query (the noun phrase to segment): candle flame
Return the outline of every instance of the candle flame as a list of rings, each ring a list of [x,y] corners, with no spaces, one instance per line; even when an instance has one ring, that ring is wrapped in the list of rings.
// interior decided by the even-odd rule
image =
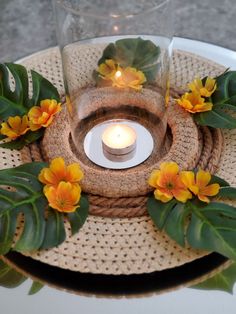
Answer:
[[[121,77],[122,74],[120,70],[118,70],[115,74],[116,79],[117,78]]]

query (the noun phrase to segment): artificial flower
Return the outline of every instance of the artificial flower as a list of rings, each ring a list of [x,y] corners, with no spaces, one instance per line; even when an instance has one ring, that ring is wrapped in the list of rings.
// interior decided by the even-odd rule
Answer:
[[[203,112],[212,110],[212,108],[213,104],[209,102],[205,102],[205,99],[201,97],[201,95],[200,94],[196,92],[191,92],[193,93],[185,93],[181,98],[176,100],[178,104],[182,107],[187,111],[191,113]]]
[[[74,163],[67,166],[66,167],[65,162],[63,158],[59,157],[54,159],[53,159],[50,164],[49,168],[43,168],[40,173],[38,179],[39,177],[39,181],[46,185],[51,186],[57,187],[61,181],[68,182],[69,182],[73,185],[78,185],[78,183],[83,177],[83,173],[78,163]]]
[[[204,85],[203,86],[203,81],[199,78],[197,78],[192,82],[188,85],[189,89],[193,92],[201,94],[199,95],[205,97],[210,97],[215,91],[217,86],[216,84],[216,80],[210,77],[207,77]]]
[[[80,206],[78,205],[81,195],[81,190],[80,186],[76,186],[70,183],[71,182],[65,182],[63,181],[59,183],[57,187],[51,186],[47,187],[46,192],[45,190],[45,195],[49,203],[49,206],[58,211],[68,213],[73,212]]]
[[[117,70],[117,66],[114,60],[112,59],[108,59],[104,61],[106,62],[100,64],[98,68],[98,73],[105,79],[111,79],[115,74]]]
[[[7,136],[9,139],[14,140],[21,136],[22,135],[23,135],[30,129],[29,127],[27,114],[22,117],[18,116],[10,117],[8,118],[7,122],[3,122],[1,125],[1,134]]]
[[[209,203],[210,201],[209,196],[214,196],[218,194],[220,187],[221,186],[217,183],[211,184],[209,186],[209,184],[211,180],[211,175],[208,171],[199,170],[195,176],[194,172],[190,171],[182,171],[180,174],[181,179],[185,186],[203,202],[205,202]]]
[[[142,85],[146,82],[146,78],[143,72],[136,69],[132,67],[128,67],[123,69],[119,67],[118,66],[117,71],[113,77],[111,77],[112,82],[112,86],[120,88],[125,88],[129,87],[134,89],[136,90],[140,90],[142,89]]]
[[[181,202],[185,203],[189,199],[191,199],[192,195],[191,193],[184,184],[181,179],[179,173],[179,169],[178,165],[174,162],[163,162],[160,166],[160,170],[155,170],[152,172],[148,181],[149,185],[155,188],[154,195],[156,199],[161,201],[165,203],[169,201],[174,198]]]
[[[56,100],[52,99],[45,99],[40,102],[40,106],[33,106],[28,113],[29,123],[31,131],[35,131],[41,128],[42,127],[48,127],[51,123],[53,119],[55,114],[59,112],[61,109],[61,103],[58,103]]]

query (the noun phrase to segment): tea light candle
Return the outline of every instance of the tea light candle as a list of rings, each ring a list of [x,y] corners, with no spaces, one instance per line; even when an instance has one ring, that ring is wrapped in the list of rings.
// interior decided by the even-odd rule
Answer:
[[[110,154],[117,155],[123,155],[128,154],[135,149],[136,145],[136,134],[135,130],[131,127],[127,125],[123,124],[112,124],[106,128],[102,135],[102,141],[103,149]]]

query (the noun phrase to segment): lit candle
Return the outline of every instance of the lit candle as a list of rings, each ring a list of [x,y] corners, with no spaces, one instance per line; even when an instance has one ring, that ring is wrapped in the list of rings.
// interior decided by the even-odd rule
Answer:
[[[136,146],[136,134],[135,130],[131,127],[127,125],[123,124],[112,124],[106,128],[102,135],[102,139],[103,149],[110,154],[117,155],[123,155],[128,154],[134,150]]]

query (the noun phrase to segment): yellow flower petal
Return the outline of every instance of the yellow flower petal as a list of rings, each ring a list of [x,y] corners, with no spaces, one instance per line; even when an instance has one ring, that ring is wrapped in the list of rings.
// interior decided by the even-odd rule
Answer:
[[[153,170],[148,180],[148,184],[151,186],[156,188],[157,186],[157,181],[161,173],[160,170]]]
[[[72,182],[76,182],[80,181],[83,177],[83,173],[78,163],[73,163],[75,164],[68,165],[67,168],[67,173],[66,177],[68,181]]]
[[[174,191],[173,189],[173,194],[175,198],[179,201],[183,203],[186,203],[187,200],[192,198],[192,194],[187,190],[181,189],[175,189]]]
[[[183,171],[180,173],[180,177],[185,186],[193,193],[196,195],[199,191],[199,188],[196,186],[195,181],[195,175],[193,171]]]
[[[206,187],[209,182],[210,182],[211,178],[211,174],[209,172],[201,170],[199,170],[196,175],[196,184],[200,189]]]
[[[40,106],[35,106],[31,108],[28,114],[30,128],[32,131],[36,131],[42,127],[48,127],[51,123],[56,113],[57,113],[62,110],[61,109],[61,103],[57,103],[57,101],[53,99],[45,99],[40,102]]]
[[[204,194],[206,196],[214,196],[218,194],[219,193],[220,185],[216,183],[214,184],[209,185],[202,189],[201,190],[201,194]]]
[[[59,211],[60,212],[74,212],[79,205],[78,204],[81,195],[81,191],[80,187],[76,187],[71,184],[70,182],[62,182],[64,181],[60,182],[58,186],[56,187],[51,186],[44,189],[45,195],[48,200],[49,204],[49,206]]]
[[[178,167],[177,163],[173,162],[163,162],[160,166],[161,171],[165,172],[164,173],[169,175],[172,176],[176,175],[179,171],[179,167]]]
[[[2,123],[1,126],[1,134],[2,134],[13,140],[14,140],[23,135],[29,130],[28,119],[26,115],[22,117],[18,116],[13,117],[9,117],[7,121]]]
[[[154,197],[158,200],[159,200],[164,203],[165,203],[171,200],[172,198],[173,200],[173,195],[169,195],[161,192],[160,190],[156,189],[154,192]]]

